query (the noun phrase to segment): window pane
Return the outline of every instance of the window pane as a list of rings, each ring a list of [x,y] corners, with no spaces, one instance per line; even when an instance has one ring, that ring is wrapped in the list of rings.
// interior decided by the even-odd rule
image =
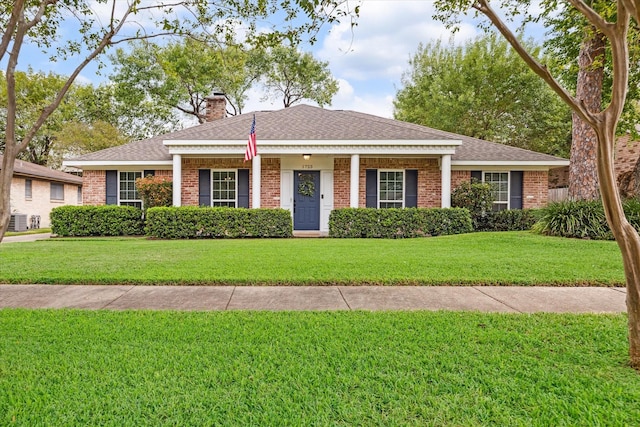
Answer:
[[[508,190],[509,186],[508,182],[509,176],[508,172],[488,172],[484,174],[484,181],[491,185],[494,201],[493,210],[495,211],[508,209],[508,204],[509,192]]]
[[[236,207],[236,171],[222,171],[218,170],[216,171],[212,171],[212,206],[217,207]]]
[[[32,180],[30,179],[26,179],[25,182],[25,198],[30,199],[32,198]]]
[[[402,208],[404,199],[404,171],[379,171],[379,208]]]
[[[119,205],[128,206],[142,207],[142,202],[136,188],[135,180],[142,177],[142,172],[125,172],[121,171],[119,174]]]
[[[60,201],[64,201],[64,184],[56,183],[50,183],[50,199],[53,200]]]

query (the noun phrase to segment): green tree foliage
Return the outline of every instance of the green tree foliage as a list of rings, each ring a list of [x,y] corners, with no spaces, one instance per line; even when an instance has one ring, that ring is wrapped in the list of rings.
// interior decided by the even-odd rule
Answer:
[[[579,68],[578,59],[581,47],[586,39],[596,36],[596,31],[583,14],[579,13],[575,8],[569,7],[558,8],[551,4],[543,3],[546,7],[542,21],[549,30],[548,36],[544,41],[544,48],[547,55],[549,67],[558,78],[572,93],[576,93],[576,86]],[[634,66],[630,68],[628,91],[625,106],[617,130],[618,135],[629,133],[636,137],[640,137],[637,126],[640,121],[640,67]],[[607,105],[611,100],[611,89],[613,81],[612,54],[611,47],[607,42],[604,57],[596,58],[594,66],[602,67],[604,76],[603,80],[602,101],[603,105]],[[637,26],[631,26],[628,35],[630,62],[635,65],[640,62],[640,32]],[[593,0],[589,3],[604,16],[608,19],[613,19],[617,12],[616,3],[606,0]]]
[[[316,102],[320,106],[330,105],[333,97],[338,92],[338,83],[332,76],[328,68],[328,63],[316,60],[310,53],[302,53],[294,47],[277,46],[272,48],[266,54],[266,63],[268,67],[265,72],[264,83],[270,97],[274,99],[282,97],[283,104],[285,108],[306,99]]]
[[[411,69],[404,74],[402,81],[403,87],[398,91],[394,104],[396,118],[402,120],[482,139],[565,157],[569,155],[571,124],[570,109],[533,73],[507,43],[493,33],[468,42],[464,46],[444,45],[440,42],[421,45],[410,62]],[[529,43],[524,43],[536,56],[541,48]]]
[[[145,41],[132,42],[129,50],[119,49],[110,57],[115,66],[115,71],[110,77],[116,88],[115,96],[120,102],[136,106],[151,102],[158,108],[166,112],[179,113],[195,118],[199,123],[205,122],[206,97],[220,90],[226,94],[231,114],[241,113],[246,99],[245,93],[259,76],[259,69],[254,65],[256,54],[236,45],[228,47],[214,47],[204,42],[189,38],[163,46]]]
[[[18,154],[18,158],[34,163],[59,169],[63,157],[67,155],[77,155],[125,143],[131,140],[118,129],[121,112],[114,109],[113,104],[101,96],[102,90],[91,85],[82,85],[74,84],[69,89],[59,106],[48,118],[29,143],[24,151]],[[20,141],[24,139],[30,124],[40,115],[43,108],[53,101],[58,91],[62,88],[68,77],[52,73],[36,72],[29,70],[25,72],[15,72],[17,112],[16,117],[16,138]],[[3,113],[0,117],[0,153],[4,150],[6,142],[6,114],[8,103],[6,78],[0,81],[0,109]]]

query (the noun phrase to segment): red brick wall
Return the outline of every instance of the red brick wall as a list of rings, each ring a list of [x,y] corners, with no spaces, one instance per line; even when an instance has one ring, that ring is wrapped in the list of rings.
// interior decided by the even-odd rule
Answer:
[[[616,176],[629,171],[632,171],[640,155],[640,141],[631,141],[629,136],[624,136],[619,138],[618,138],[615,150],[615,172]]]
[[[280,208],[281,182],[281,166],[280,159],[276,158],[267,158],[261,160],[261,188],[262,192],[260,200],[261,207],[266,208]]]
[[[359,199],[359,207],[366,207],[366,169],[418,169],[418,207],[441,207],[441,174],[439,168],[437,159],[383,158],[365,158],[360,160]]]
[[[451,189],[452,191],[458,187],[462,182],[469,182],[471,179],[471,171],[467,170],[455,170],[451,172]]]
[[[524,171],[523,176],[523,209],[534,208],[538,208],[546,206],[548,201],[548,171]]]
[[[334,158],[334,186],[333,190],[334,194],[334,209],[345,208],[350,207],[350,165],[351,161],[350,158]]]
[[[564,166],[566,167],[557,168],[550,170],[548,176],[548,188],[563,188],[568,187],[569,183],[569,166]]]
[[[85,170],[83,173],[83,188],[82,193],[83,201],[83,205],[104,205],[106,202],[106,170]]]

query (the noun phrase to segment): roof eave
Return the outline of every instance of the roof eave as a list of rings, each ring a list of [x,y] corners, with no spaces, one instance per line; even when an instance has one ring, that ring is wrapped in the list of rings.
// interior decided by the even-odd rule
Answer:
[[[64,160],[61,166],[68,167],[86,168],[89,167],[93,168],[100,167],[102,168],[120,166],[170,166],[173,164],[171,160],[147,160],[143,161],[137,160],[106,160],[102,161],[98,160]]]

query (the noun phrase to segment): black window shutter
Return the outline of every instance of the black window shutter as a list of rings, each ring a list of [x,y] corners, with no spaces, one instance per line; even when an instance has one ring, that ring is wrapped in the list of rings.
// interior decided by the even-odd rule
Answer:
[[[107,170],[106,173],[106,201],[105,201],[107,205],[116,205],[118,202],[118,170]]]
[[[238,169],[238,180],[237,184],[238,188],[237,203],[239,208],[249,208],[249,169]]]
[[[523,205],[523,171],[510,171],[510,209],[522,209]]]
[[[377,208],[378,202],[378,178],[377,169],[366,169],[366,208]]]
[[[155,176],[155,170],[144,170],[142,178],[149,176],[147,175]]]
[[[211,206],[211,171],[208,169],[199,169],[199,206]]]
[[[418,179],[418,170],[410,170],[405,170],[405,207],[410,208],[417,207]]]
[[[482,171],[471,171],[471,180],[473,181],[474,179],[478,181],[478,182],[482,182]]]

